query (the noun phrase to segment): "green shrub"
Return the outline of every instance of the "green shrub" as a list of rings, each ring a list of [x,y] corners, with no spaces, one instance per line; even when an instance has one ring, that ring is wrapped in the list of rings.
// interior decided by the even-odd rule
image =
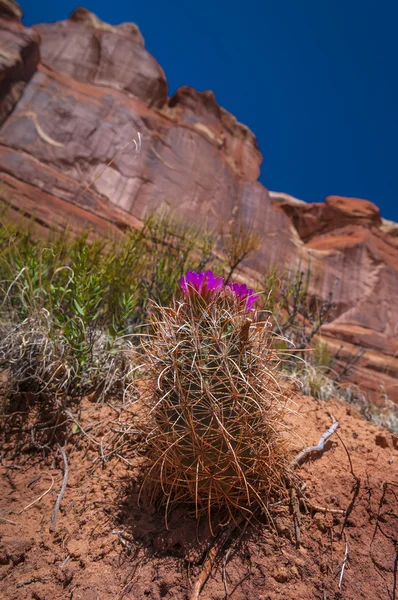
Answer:
[[[46,241],[35,239],[29,230],[20,232],[14,227],[4,224],[0,229],[0,295],[2,340],[0,344],[0,367],[9,369],[9,389],[10,393],[26,390],[53,396],[81,395],[96,390],[101,398],[126,386],[131,392],[131,355],[137,343],[136,333],[141,332],[147,321],[149,301],[170,302],[177,280],[187,268],[203,260],[212,245],[211,238],[202,236],[198,231],[174,223],[171,218],[157,218],[150,216],[140,231],[132,229],[120,240],[90,239],[87,231],[74,240],[65,232]]]

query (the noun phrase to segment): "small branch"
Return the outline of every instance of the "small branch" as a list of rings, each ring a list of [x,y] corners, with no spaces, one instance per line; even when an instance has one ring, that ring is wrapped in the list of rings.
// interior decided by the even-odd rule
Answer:
[[[338,438],[342,444],[348,458],[350,469],[351,474],[355,482],[352,489],[353,494],[348,507],[347,507],[344,520],[340,534],[340,537],[342,537],[345,528],[349,517],[353,509],[360,490],[361,484],[361,479],[354,473],[351,457],[349,452],[343,440],[337,432],[336,434]]]
[[[229,547],[224,558],[222,572],[222,576],[224,585],[225,595],[225,600],[227,599],[229,595],[226,577],[226,566],[233,548],[233,546],[239,546],[239,544],[243,537],[245,533],[250,521],[246,519],[246,521],[239,536],[234,544]]]
[[[335,381],[340,381],[343,377],[347,375],[347,374],[357,362],[358,362],[365,352],[365,349],[361,347],[357,350],[359,351],[354,354],[351,354],[349,358],[346,361],[346,363],[342,371],[334,376],[332,379]]]
[[[103,436],[100,441],[100,448],[101,456],[103,463],[103,465],[105,465],[107,461],[107,458],[104,453],[103,446],[103,442],[104,436]]]
[[[113,530],[111,533],[119,536],[119,540],[123,546],[127,548],[130,553],[132,550],[132,546],[127,540],[129,539],[125,536],[124,532],[120,531]]]
[[[57,516],[61,501],[63,497],[67,485],[69,466],[68,468],[68,463],[66,455],[64,451],[58,443],[58,447],[62,455],[63,460],[64,464],[64,474],[62,486],[55,505],[53,515],[51,520],[50,529],[51,532],[54,531],[56,523]]]
[[[371,545],[372,545],[376,536],[378,528],[379,528],[379,521],[380,515],[387,489],[389,483],[385,482],[383,484],[383,489],[381,498],[379,504],[378,509],[375,526],[372,538]]]
[[[22,587],[26,585],[29,585],[33,583],[37,583],[38,582],[43,583],[49,580],[51,578],[47,577],[34,577],[32,578],[27,580],[23,580],[17,583],[16,586],[17,588]]]
[[[324,445],[328,438],[336,431],[339,426],[339,422],[335,421],[328,430],[328,431],[323,434],[320,439],[318,445],[309,447],[300,452],[293,460],[291,463],[292,467],[297,465],[303,461],[308,455],[317,452],[322,452],[324,449]]]
[[[65,559],[61,565],[61,568],[63,568],[70,559],[70,555],[68,555]]]
[[[190,600],[198,600],[200,593],[208,578],[219,555],[219,553],[236,527],[234,522],[227,530],[223,532],[210,549],[200,572],[198,577],[195,582],[191,593]]]
[[[344,573],[348,558],[348,543],[346,542],[345,554],[342,566],[339,582],[339,590],[340,590],[342,585]]]
[[[230,597],[231,597],[239,586],[241,586],[244,581],[250,577],[251,573],[251,571],[248,573],[237,582],[239,583],[236,584],[231,592]]]
[[[304,499],[306,504],[312,511],[316,512],[320,512],[325,514],[327,513],[339,515],[345,515],[345,510],[343,509],[336,509],[325,507],[311,503],[308,499]]]
[[[300,518],[300,513],[299,502],[297,496],[296,490],[292,486],[290,489],[290,511],[293,517],[294,528],[295,532],[296,544],[296,548],[299,548],[301,543]]]
[[[200,593],[210,574],[219,551],[219,547],[216,543],[209,551],[208,555],[196,581],[192,589],[190,600],[198,600]]]
[[[46,473],[51,477],[52,481],[50,487],[36,499],[32,502],[26,506],[20,511],[16,514],[20,515],[23,512],[27,510],[37,503],[45,496],[51,491],[54,485],[54,480],[53,476],[49,473]]]
[[[3,517],[0,517],[0,521],[2,521],[13,525],[17,525],[17,523],[13,521]]]

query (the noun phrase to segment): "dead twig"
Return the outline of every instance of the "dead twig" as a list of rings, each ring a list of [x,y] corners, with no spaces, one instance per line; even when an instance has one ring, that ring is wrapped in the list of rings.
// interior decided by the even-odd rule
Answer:
[[[361,487],[361,480],[354,472],[350,454],[343,440],[337,432],[336,434],[342,445],[347,455],[349,461],[350,469],[351,474],[354,479],[354,484],[352,490],[353,494],[350,502],[345,512],[345,516],[340,534],[340,537],[342,537],[345,528],[349,517],[352,512]]]
[[[389,535],[383,529],[380,524],[387,515],[396,519],[396,511],[382,513],[382,509],[385,502],[387,502],[387,493],[390,489],[394,497],[395,503],[397,498],[396,494],[392,488],[398,487],[398,483],[392,482],[384,482],[382,488],[382,494],[379,503],[376,518],[375,526],[370,546],[370,557],[379,575],[385,582],[387,589],[388,597],[392,600],[397,600],[397,583],[398,561],[398,538],[394,535]],[[375,558],[372,547],[379,530],[382,536],[389,540],[393,543],[395,551],[395,556],[393,570],[393,581],[392,590],[390,594],[389,585],[386,578],[383,574],[383,571],[390,571],[384,565]],[[371,496],[369,493],[369,502],[370,514],[374,519],[375,516],[370,503]]]
[[[244,581],[250,577],[251,573],[252,572],[249,572],[243,577],[241,579],[234,587],[230,595],[231,598],[232,596],[236,590]]]
[[[223,581],[225,593],[225,600],[229,597],[228,588],[226,578],[226,566],[233,548],[233,546],[238,546],[244,535],[250,522],[250,520],[246,520],[246,521],[239,536],[234,544],[230,546],[225,555],[223,563],[222,574]]]
[[[300,521],[301,523],[299,503],[297,496],[297,493],[294,487],[290,487],[290,511],[293,517],[294,528],[295,532],[296,544],[296,548],[300,548],[301,540]]]
[[[378,528],[379,529],[380,529],[379,522],[380,515],[382,507],[384,503],[385,496],[388,488],[388,482],[384,482],[383,485],[383,489],[381,498],[379,503],[375,526],[371,542],[371,546],[372,545],[376,536]]]
[[[61,568],[63,568],[70,559],[70,555],[68,555],[65,559],[61,565]]]
[[[322,452],[324,449],[324,444],[332,434],[333,435],[339,426],[339,422],[335,421],[328,430],[328,431],[323,434],[320,439],[318,445],[309,447],[303,450],[295,457],[291,463],[292,468],[293,467],[299,464],[310,454],[317,452]]]
[[[23,580],[17,583],[16,586],[17,588],[22,587],[26,585],[29,585],[33,583],[37,583],[38,582],[43,583],[49,580],[51,578],[47,577],[34,577],[32,578],[27,580]]]
[[[0,521],[2,521],[13,525],[17,525],[17,523],[13,521],[3,517],[0,517]]]
[[[308,506],[312,512],[320,512],[325,514],[327,513],[339,515],[346,515],[346,511],[342,509],[334,509],[314,504],[304,497],[305,486],[297,487],[290,487],[290,507],[294,522],[296,542],[296,546],[299,547],[300,543],[300,523],[299,500],[303,502],[307,510]],[[290,466],[292,468],[298,465],[310,454],[316,452],[322,452],[324,449],[325,442],[334,434],[339,426],[339,422],[334,419],[332,415],[333,422],[329,429],[321,436],[318,445],[309,447],[300,452],[293,460]],[[351,470],[352,468],[351,460],[349,456]],[[297,498],[297,494],[299,495],[299,499]]]
[[[113,530],[111,533],[119,536],[119,540],[123,546],[127,548],[130,553],[132,550],[132,546],[129,542],[128,540],[129,540],[124,533],[125,532]]]
[[[198,577],[197,578],[192,589],[190,600],[198,600],[202,589],[204,586],[219,556],[220,552],[231,535],[237,526],[236,523],[234,523],[216,539],[213,545],[210,549],[204,562]]]
[[[32,502],[26,506],[20,511],[16,514],[20,515],[23,512],[27,510],[37,503],[45,496],[51,491],[54,485],[54,477],[50,474],[52,473],[44,473],[50,476],[52,480],[50,487],[36,499]]]
[[[341,571],[339,582],[339,590],[341,590],[343,580],[345,569],[348,559],[348,544],[346,541],[345,554],[342,566]]]
[[[306,505],[314,512],[320,512],[325,514],[327,513],[339,515],[345,515],[345,510],[343,509],[336,509],[325,507],[311,503],[306,497],[305,501]]]
[[[130,592],[136,573],[141,563],[141,561],[137,561],[132,570],[132,571],[129,576],[129,580],[127,582],[124,586],[119,595],[118,600],[122,600],[126,594]],[[137,557],[139,550],[137,547],[136,550],[132,559],[133,560]]]
[[[67,485],[69,467],[66,455],[64,451],[58,443],[58,448],[60,451],[63,459],[64,465],[64,474],[62,486],[55,505],[53,514],[51,519],[50,530],[51,532],[54,531],[58,512],[61,502],[63,496]]]

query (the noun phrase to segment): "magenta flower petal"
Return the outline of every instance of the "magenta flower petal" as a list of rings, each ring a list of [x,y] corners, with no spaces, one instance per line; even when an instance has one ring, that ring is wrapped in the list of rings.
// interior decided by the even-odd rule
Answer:
[[[222,277],[216,277],[213,273],[212,271],[208,271],[205,273],[204,286],[205,286],[207,291],[217,291],[221,288],[223,287],[224,282],[224,278]]]
[[[215,276],[212,271],[200,272],[188,271],[184,278],[180,278],[180,285],[185,295],[191,296],[196,293],[202,296],[207,296],[218,293],[223,288],[224,282],[224,278]]]
[[[252,307],[253,305],[259,297],[258,295],[249,295],[246,301],[246,306],[247,310],[252,310]]]
[[[201,273],[197,273],[193,271],[188,271],[186,275],[186,282],[187,284],[195,289],[198,289],[200,284],[200,275],[204,275]]]
[[[248,288],[246,284],[240,284],[233,282],[228,284],[228,286],[236,297],[241,301],[244,301],[246,310],[252,310],[254,302],[260,297],[254,294],[253,289]]]
[[[185,276],[180,279],[180,285],[182,290],[185,295],[191,297],[197,294],[204,298],[208,299],[222,292],[225,288],[224,278],[215,276],[211,270],[203,272],[188,271]],[[248,288],[246,284],[240,284],[236,282],[232,282],[226,285],[240,302],[244,303],[245,310],[253,310],[253,305],[259,296],[254,294],[253,289]]]

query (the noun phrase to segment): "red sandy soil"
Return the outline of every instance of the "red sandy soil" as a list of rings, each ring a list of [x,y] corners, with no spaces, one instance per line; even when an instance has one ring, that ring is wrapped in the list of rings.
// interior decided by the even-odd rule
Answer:
[[[133,429],[122,438],[118,432],[120,417],[112,408],[85,400],[77,417],[86,435],[71,421],[62,424],[56,435],[63,445],[69,466],[67,485],[53,531],[49,527],[63,479],[63,459],[54,437],[48,447],[40,449],[37,444],[43,441],[44,429],[28,427],[25,415],[3,416],[1,442],[0,543],[0,599],[69,600],[181,600],[190,598],[193,586],[213,539],[204,520],[196,522],[184,506],[172,510],[168,531],[165,526],[163,511],[150,504],[146,496],[137,504],[139,479],[143,460],[134,451],[139,439]],[[325,444],[325,451],[308,459],[297,472],[307,484],[306,496],[312,504],[334,509],[346,509],[355,501],[341,537],[344,516],[329,513],[301,511],[301,546],[296,548],[293,519],[288,507],[276,507],[273,515],[275,530],[264,524],[249,526],[241,537],[236,531],[223,549],[223,558],[214,568],[200,595],[200,600],[313,600],[396,600],[398,596],[397,568],[398,560],[398,438],[364,420],[352,407],[337,399],[326,404],[308,397],[297,397],[296,413],[288,418],[298,434],[293,440],[292,456],[306,446],[316,444],[332,422],[330,414],[340,422],[339,430]],[[359,480],[357,485],[350,469],[348,453],[351,459],[353,471]],[[108,457],[110,450],[117,443],[120,448]],[[347,560],[339,588],[346,551]]]

